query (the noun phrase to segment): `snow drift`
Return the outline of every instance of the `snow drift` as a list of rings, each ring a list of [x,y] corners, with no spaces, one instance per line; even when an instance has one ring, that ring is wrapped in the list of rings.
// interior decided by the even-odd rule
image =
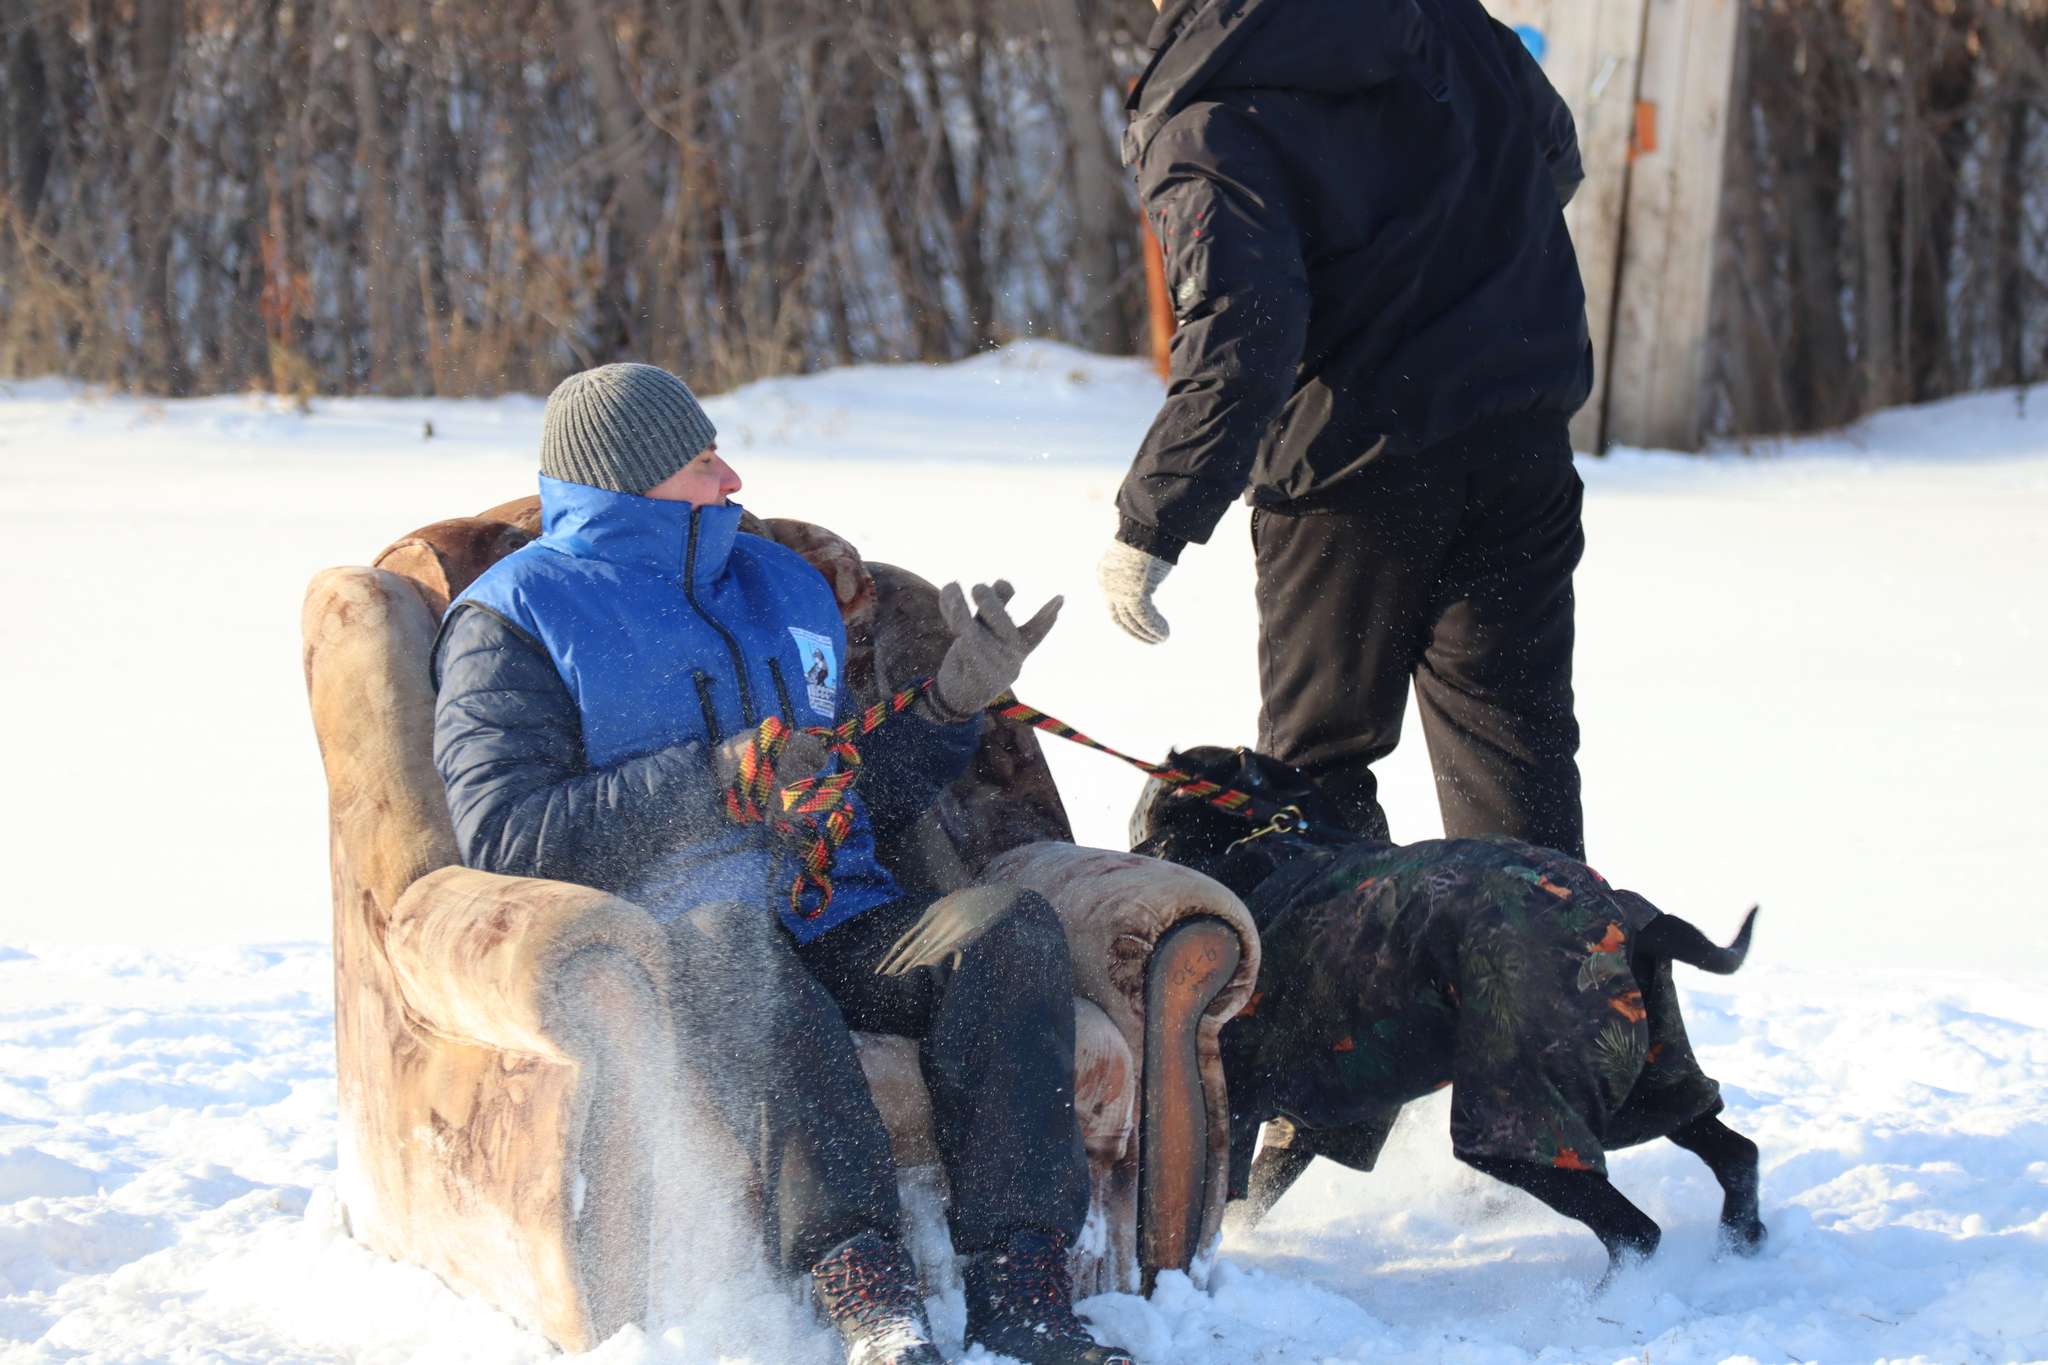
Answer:
[[[1586,1292],[1605,1259],[1590,1234],[1451,1161],[1440,1100],[1409,1112],[1375,1175],[1316,1166],[1256,1233],[1226,1243],[1203,1285],[1171,1276],[1149,1300],[1103,1295],[1085,1310],[1150,1365],[1430,1360],[1464,1364],[2048,1360],[2048,901],[2036,872],[2047,765],[2048,417],[2010,392],[1884,415],[1843,436],[1697,459],[1631,452],[1580,464],[1589,487],[1578,668],[1593,862],[1721,938],[1752,899],[1768,910],[1751,968],[1729,981],[1683,972],[1691,1031],[1739,1126],[1763,1146],[1769,1247],[1755,1263],[1712,1258],[1718,1191],[1699,1162],[1663,1143],[1619,1155],[1614,1179],[1667,1229],[1663,1255],[1596,1298]],[[36,384],[0,394],[0,493],[26,574],[10,597],[0,692],[12,716],[0,824],[10,878],[0,937],[0,1361],[540,1361],[549,1348],[496,1313],[353,1243],[333,1184],[335,1131],[322,793],[297,670],[297,598],[314,569],[364,560],[400,530],[503,500],[531,484],[537,400],[321,402],[307,418],[255,398],[151,404]],[[1141,365],[1031,344],[961,365],[830,373],[748,387],[711,405],[758,511],[811,518],[928,577],[1008,574],[1026,594],[1066,591],[1071,607],[1023,680],[1026,698],[1125,748],[1250,741],[1256,704],[1243,522],[1189,553],[1161,595],[1176,638],[1156,651],[1122,639],[1094,607],[1091,564],[1114,527],[1110,496],[1159,392]],[[653,1334],[629,1330],[591,1354],[611,1363],[830,1360],[830,1343],[780,1301],[701,1288],[700,1312]],[[1096,755],[1051,753],[1081,839],[1115,847],[1140,780]],[[1400,838],[1437,832],[1425,757],[1413,741],[1389,763],[1384,791]]]

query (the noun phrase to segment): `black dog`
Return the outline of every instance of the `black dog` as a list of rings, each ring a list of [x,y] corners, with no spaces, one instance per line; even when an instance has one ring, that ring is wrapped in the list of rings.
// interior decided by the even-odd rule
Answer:
[[[1612,1267],[1655,1252],[1661,1230],[1606,1179],[1604,1153],[1662,1136],[1701,1157],[1725,1191],[1720,1232],[1728,1249],[1754,1255],[1766,1235],[1758,1214],[1758,1148],[1721,1122],[1719,1086],[1702,1072],[1686,1038],[1670,970],[1675,960],[1723,975],[1737,970],[1747,954],[1755,910],[1727,949],[1564,855],[1503,838],[1440,840],[1401,847],[1349,834],[1338,811],[1301,772],[1262,754],[1204,746],[1170,756],[1170,766],[1248,793],[1291,813],[1263,828],[1152,781],[1132,818],[1133,848],[1212,875],[1245,899],[1262,934],[1263,964],[1251,1005],[1221,1034],[1233,1130],[1232,1195],[1255,1223],[1317,1154],[1370,1171],[1402,1104],[1450,1084],[1454,1151],[1464,1161],[1586,1224],[1606,1246]],[[1260,1124],[1277,1119],[1265,1150],[1251,1156]]]

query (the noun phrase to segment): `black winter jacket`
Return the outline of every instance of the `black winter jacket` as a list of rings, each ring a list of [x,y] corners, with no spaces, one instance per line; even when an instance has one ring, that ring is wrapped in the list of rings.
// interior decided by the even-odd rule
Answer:
[[[1153,31],[1154,59],[1132,95],[1124,158],[1137,166],[1140,198],[1165,251],[1167,279],[1178,317],[1168,395],[1118,495],[1122,540],[1170,559],[1185,541],[1205,542],[1229,502],[1248,490],[1253,505],[1309,510],[1489,461],[1497,450],[1545,448],[1568,460],[1565,424],[1589,393],[1592,361],[1580,275],[1560,210],[1582,177],[1571,115],[1517,37],[1471,0],[1170,0]]]
[[[685,742],[601,768],[586,763],[577,705],[542,645],[493,611],[457,603],[436,645],[438,765],[458,779],[450,785],[451,810],[464,863],[509,875],[563,880],[619,893],[649,864],[688,839],[703,837],[702,823],[717,808],[704,744]],[[878,841],[892,841],[964,771],[973,751],[953,727],[938,727],[913,709],[899,714],[859,742],[863,761],[859,791]],[[472,723],[479,714],[490,717],[488,727]]]

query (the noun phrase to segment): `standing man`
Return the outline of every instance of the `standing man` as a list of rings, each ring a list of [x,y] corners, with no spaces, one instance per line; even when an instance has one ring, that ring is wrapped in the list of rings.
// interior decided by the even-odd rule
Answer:
[[[1387,836],[1372,765],[1397,746],[1408,680],[1413,677],[1448,836],[1500,833],[1583,857],[1571,672],[1574,570],[1582,550],[1580,482],[1572,466],[1567,421],[1589,394],[1592,362],[1579,271],[1560,211],[1582,177],[1571,116],[1519,39],[1472,0],[1166,0],[1152,33],[1153,60],[1132,95],[1124,151],[1160,242],[1177,319],[1168,396],[1117,496],[1121,529],[1097,571],[1114,619],[1134,637],[1157,644],[1169,630],[1151,598],[1188,542],[1205,543],[1233,497],[1252,502],[1260,622],[1261,750],[1310,772],[1366,835]]]

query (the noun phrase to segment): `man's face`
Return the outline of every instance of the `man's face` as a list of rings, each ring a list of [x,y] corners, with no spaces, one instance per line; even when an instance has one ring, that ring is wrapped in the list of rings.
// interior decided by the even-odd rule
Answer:
[[[674,474],[645,492],[643,496],[654,499],[685,502],[694,505],[725,506],[730,495],[741,490],[741,477],[719,456],[715,442]]]

